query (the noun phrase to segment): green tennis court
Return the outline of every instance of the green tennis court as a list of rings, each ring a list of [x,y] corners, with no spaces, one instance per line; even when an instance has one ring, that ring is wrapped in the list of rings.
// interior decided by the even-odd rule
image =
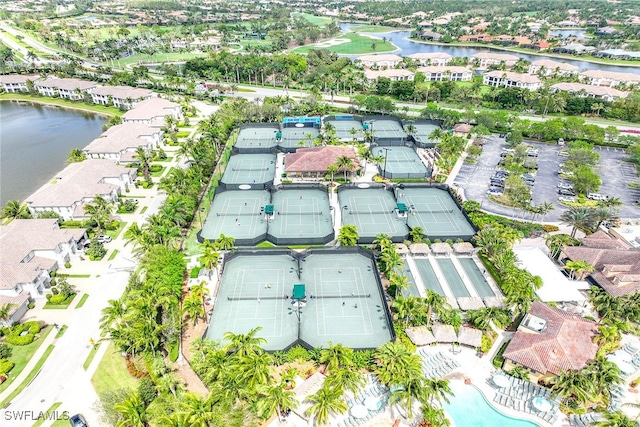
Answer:
[[[313,142],[319,133],[318,129],[310,127],[304,127],[300,128],[294,127],[282,129],[282,137],[278,144],[282,149],[294,149],[314,146]]]
[[[427,178],[431,176],[431,171],[425,165],[415,151],[411,148],[402,146],[384,147],[372,147],[372,154],[386,159],[379,167],[381,173],[384,177],[392,179],[396,178]]]
[[[396,189],[397,202],[404,203],[411,208],[407,223],[409,227],[422,227],[425,237],[432,239],[455,239],[460,238],[468,242],[475,233],[474,228],[465,217],[460,209],[451,196],[446,190],[434,187],[413,187],[407,186],[403,189]]]
[[[234,147],[240,150],[268,150],[277,146],[276,135],[279,130],[278,126],[261,125],[255,124],[257,125],[245,125],[240,131]]]
[[[271,182],[274,180],[276,156],[271,154],[238,154],[230,157],[229,161],[221,181],[228,189],[232,186],[246,184],[263,184]]]
[[[434,147],[437,141],[429,138],[429,135],[436,129],[440,128],[438,125],[429,123],[423,123],[417,122],[413,124],[415,131],[413,137],[416,142],[419,146],[424,148],[429,147]]]
[[[369,121],[370,128],[373,132],[375,140],[405,140],[407,137],[407,135],[400,123],[394,120],[377,119]]]
[[[270,195],[268,191],[247,190],[243,191],[227,191],[216,194],[200,234],[201,239],[215,240],[222,234],[233,237],[238,245],[254,245],[266,239],[267,223],[262,209],[269,203]]]
[[[384,300],[381,286],[371,255],[351,249],[319,249],[303,253],[258,250],[250,252],[239,251],[225,262],[220,286],[214,300],[214,309],[206,336],[210,339],[224,341],[224,332],[245,333],[258,326],[262,327],[257,336],[267,339],[264,349],[268,351],[282,350],[298,343],[311,348],[327,347],[332,343],[358,349],[375,348],[394,338],[390,314]],[[304,284],[305,298],[299,301],[292,299],[295,284]]]
[[[276,191],[272,196],[272,203],[274,207],[273,219],[269,219],[268,230],[269,240],[278,245],[319,244],[325,244],[333,240],[335,234],[332,221],[328,194],[325,189],[304,189],[300,188],[290,189],[286,188]]]
[[[341,141],[353,141],[354,138],[360,141],[364,139],[363,127],[361,122],[357,120],[332,120],[325,122],[331,124],[335,129],[337,138]]]
[[[372,243],[378,234],[384,233],[392,237],[393,242],[404,241],[408,236],[408,229],[404,218],[400,218],[396,212],[396,202],[392,192],[384,189],[380,186],[379,188],[347,188],[339,189],[338,197],[341,208],[342,224],[351,224],[356,226],[359,236],[359,243]]]

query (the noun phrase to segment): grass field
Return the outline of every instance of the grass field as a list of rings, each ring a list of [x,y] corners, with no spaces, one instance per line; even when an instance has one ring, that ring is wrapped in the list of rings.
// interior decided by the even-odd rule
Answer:
[[[49,345],[43,354],[34,367],[21,384],[0,403],[0,407],[6,407],[11,401],[14,398],[21,393],[24,388],[30,383],[40,370],[55,347],[54,345]],[[9,381],[5,381],[2,385],[9,383]],[[14,370],[16,369],[14,366]]]
[[[325,49],[338,54],[361,54],[387,52],[396,50],[396,47],[392,43],[379,39],[375,39],[356,33],[349,32],[336,37],[336,39],[347,39],[350,41],[344,43],[328,47],[322,47],[311,45],[304,46],[294,49],[293,52],[298,53],[306,53],[310,50],[315,49]]]
[[[49,302],[45,303],[43,309],[59,309],[61,310],[69,308],[70,305],[73,301],[77,295],[78,294],[73,294],[73,295],[67,298],[63,303],[59,304],[53,304]]]
[[[8,380],[1,384],[0,385],[0,392],[4,391],[22,371],[47,336],[52,330],[52,326],[48,326],[42,330],[39,338],[28,345],[24,346],[18,346],[10,345],[12,352],[10,360],[16,364],[8,376]]]
[[[99,343],[98,343],[94,345],[93,346],[83,365],[83,369],[86,371],[91,364],[101,344]]]
[[[207,56],[206,54],[184,53],[161,53],[154,55],[138,54],[122,59],[113,62],[117,67],[121,68],[128,65],[135,65],[139,63],[152,63],[173,62],[186,61],[194,58]],[[102,65],[110,65],[110,62],[106,62]]]
[[[122,388],[133,390],[137,387],[138,381],[132,377],[127,371],[125,359],[120,354],[111,342],[104,356],[91,380],[93,386],[98,396],[107,391]]]
[[[46,422],[48,416],[53,416],[54,411],[60,406],[62,405],[62,402],[56,402],[46,411],[43,417],[39,419],[36,423],[34,423],[32,427],[36,427],[40,426]]]
[[[306,13],[292,13],[291,15],[305,19],[311,23],[311,24],[319,26],[323,26],[331,22],[332,20],[331,18],[325,17],[320,17]]]
[[[0,100],[11,100],[26,101],[35,103],[60,106],[62,107],[75,109],[113,116],[123,114],[118,108],[99,105],[88,105],[81,102],[75,102],[62,99],[28,95],[29,94],[8,93],[0,94]]]
[[[81,308],[85,303],[89,296],[89,294],[85,293],[82,297],[78,303],[75,307],[75,309]],[[116,251],[117,253],[117,250]]]

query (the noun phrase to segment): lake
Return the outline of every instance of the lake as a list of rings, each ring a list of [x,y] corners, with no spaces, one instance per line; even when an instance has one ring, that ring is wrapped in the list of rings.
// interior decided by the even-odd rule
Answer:
[[[52,178],[65,167],[68,154],[73,148],[83,148],[102,133],[101,128],[108,118],[92,113],[53,106],[13,101],[0,101],[0,206],[4,206],[8,200],[23,200]]]
[[[584,61],[562,58],[558,58],[545,55],[533,55],[516,52],[509,52],[496,49],[475,47],[468,47],[441,45],[418,43],[408,39],[411,34],[411,31],[393,31],[395,32],[367,34],[381,39],[385,38],[397,46],[399,50],[393,52],[400,55],[407,56],[416,53],[444,52],[449,54],[454,57],[470,57],[475,54],[482,52],[488,52],[507,53],[532,61],[543,59],[548,59],[556,61],[568,63],[579,67],[580,71],[593,70],[598,70],[618,72],[624,72],[640,74],[640,68],[636,67],[632,67],[593,63]],[[338,26],[344,31],[350,27],[358,24],[343,23]],[[359,55],[347,55],[352,59]]]

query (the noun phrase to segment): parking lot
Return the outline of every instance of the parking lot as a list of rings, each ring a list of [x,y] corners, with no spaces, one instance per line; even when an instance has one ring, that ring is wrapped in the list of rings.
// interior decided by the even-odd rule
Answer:
[[[455,185],[463,188],[466,198],[480,202],[485,210],[503,215],[522,216],[522,211],[499,205],[489,200],[486,193],[489,188],[490,179],[496,172],[501,153],[503,147],[507,147],[505,140],[497,135],[492,135],[484,145],[482,154],[476,164],[464,163],[455,180]],[[626,187],[628,182],[640,182],[636,173],[634,165],[621,161],[625,155],[623,150],[606,147],[596,147],[597,151],[600,155],[600,165],[595,171],[601,175],[602,183],[599,192],[606,196],[617,197],[626,204],[620,207],[620,218],[640,218],[640,209],[632,204],[640,198],[640,190]],[[555,209],[547,214],[544,221],[559,221],[560,214],[568,208],[558,202],[558,184],[560,180],[558,176],[558,166],[567,158],[558,156],[561,146],[527,141],[525,143],[538,149],[538,168],[533,186],[532,205],[538,205],[545,201],[549,201],[555,205]]]

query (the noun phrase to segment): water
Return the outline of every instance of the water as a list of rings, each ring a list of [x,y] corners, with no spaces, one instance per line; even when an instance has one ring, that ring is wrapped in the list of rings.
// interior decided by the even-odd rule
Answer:
[[[8,200],[23,200],[53,177],[64,168],[69,152],[75,148],[83,148],[102,133],[101,128],[107,119],[103,116],[77,110],[66,109],[59,107],[22,102],[2,101],[0,105],[0,206],[4,206]]]
[[[508,417],[499,412],[491,406],[477,389],[470,385],[466,385],[459,381],[451,381],[450,386],[456,397],[451,398],[449,403],[444,403],[444,408],[447,413],[453,420],[456,427],[493,427],[497,426],[512,427],[538,427],[539,425],[530,421]]]
[[[559,37],[565,39],[571,36],[574,36],[579,38],[580,39],[585,38],[585,36],[586,32],[584,30],[572,29],[566,29],[564,30],[553,30],[549,31],[549,37]]]
[[[419,43],[408,39],[411,34],[411,31],[396,31],[385,33],[374,33],[369,35],[377,37],[381,39],[385,38],[398,47],[398,51],[393,52],[399,55],[406,56],[416,53],[444,52],[449,54],[454,57],[470,57],[475,54],[482,52],[489,52],[506,53],[514,55],[530,61],[534,61],[542,59],[547,59],[567,63],[579,67],[579,71],[596,70],[640,74],[640,68],[636,67],[610,65],[594,63],[577,60],[555,57],[544,55],[533,55],[516,52],[510,52],[488,48],[451,46]],[[342,23],[339,28],[343,31],[356,24],[346,23]],[[347,55],[353,59],[358,55]],[[579,32],[576,30],[567,30],[571,32]]]

